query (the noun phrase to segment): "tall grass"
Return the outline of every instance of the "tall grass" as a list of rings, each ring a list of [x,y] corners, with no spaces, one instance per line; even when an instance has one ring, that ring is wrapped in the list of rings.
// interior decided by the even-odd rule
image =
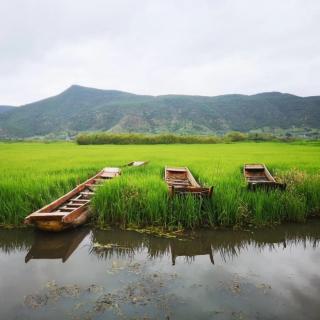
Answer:
[[[272,143],[251,143],[204,145],[106,146],[81,146],[70,143],[54,143],[50,144],[32,143],[20,143],[12,144],[0,143],[0,224],[20,225],[26,215],[60,196],[102,168],[108,166],[121,166],[133,160],[149,160],[150,164],[143,167],[124,167],[122,176],[106,183],[95,196],[92,203],[93,219],[97,225],[111,224],[125,226],[132,225],[194,228],[206,226],[210,227],[216,225],[245,227],[249,225],[261,226],[267,224],[276,224],[287,221],[304,221],[308,216],[320,214],[320,146],[316,143],[299,145]],[[201,200],[190,197],[170,199],[163,178],[165,165],[178,166],[188,166],[195,176],[202,184],[215,187],[213,197],[209,200]],[[268,192],[261,191],[253,192],[247,190],[242,174],[242,165],[246,162],[265,162],[273,174],[279,179],[288,183],[286,192],[276,190]]]

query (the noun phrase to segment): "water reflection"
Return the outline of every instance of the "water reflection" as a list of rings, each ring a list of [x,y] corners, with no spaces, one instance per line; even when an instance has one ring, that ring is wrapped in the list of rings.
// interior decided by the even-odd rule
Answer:
[[[89,234],[90,230],[86,228],[81,228],[78,230],[69,230],[65,232],[54,234],[38,231],[35,232],[33,244],[30,249],[25,258],[26,263],[32,259],[61,259],[63,263],[68,259],[87,235]]]
[[[49,234],[25,230],[0,230],[0,295],[0,319],[7,319],[99,319],[164,318],[180,319],[319,319],[320,276],[319,272],[320,250],[320,220],[315,220],[304,224],[289,225],[251,232],[234,232],[230,230],[209,230],[192,233],[192,238],[161,238],[131,231],[78,229],[59,234]]]
[[[282,226],[272,229],[259,230],[252,232],[248,232],[225,230],[204,230],[192,233],[192,240],[189,236],[182,238],[162,238],[130,231],[112,230],[105,231],[85,228],[81,228],[57,234],[41,232],[34,232],[30,230],[0,230],[0,249],[7,254],[17,251],[28,251],[25,257],[25,263],[32,259],[61,259],[63,263],[68,259],[86,237],[90,238],[90,249],[89,253],[104,259],[110,259],[114,257],[132,259],[136,254],[146,249],[149,260],[171,255],[172,266],[181,261],[191,263],[196,256],[207,256],[209,261],[214,265],[214,256],[218,255],[225,262],[238,256],[249,247],[254,247],[261,250],[267,248],[272,251],[280,248],[285,249],[301,243],[304,248],[308,245],[315,248],[320,244],[320,220],[315,220],[306,224],[293,224]]]
[[[139,252],[143,249],[147,249],[148,257],[152,259],[159,258],[171,254],[172,265],[175,265],[177,258],[182,257],[185,262],[191,263],[195,257],[204,255],[208,256],[208,260],[214,265],[214,255],[219,255],[225,262],[236,257],[241,254],[241,251],[246,250],[251,246],[262,250],[267,247],[271,251],[280,248],[285,249],[294,245],[301,244],[305,247],[308,244],[314,248],[320,245],[320,222],[316,220],[311,223],[305,224],[294,224],[282,226],[272,229],[258,230],[254,232],[249,232],[225,230],[219,230],[215,231],[211,230],[199,231],[193,234],[191,239],[187,237],[182,239],[175,238],[171,239],[161,238],[130,231],[108,231],[108,232],[96,230],[92,233],[93,242],[100,244],[97,247],[93,246],[91,253],[95,254],[100,257],[110,258],[114,256],[119,257],[123,256],[132,257],[135,253]]]
[[[34,234],[33,230],[29,229],[0,229],[0,249],[3,253],[8,254],[13,253],[16,251],[23,251],[28,250],[31,246],[34,240]]]

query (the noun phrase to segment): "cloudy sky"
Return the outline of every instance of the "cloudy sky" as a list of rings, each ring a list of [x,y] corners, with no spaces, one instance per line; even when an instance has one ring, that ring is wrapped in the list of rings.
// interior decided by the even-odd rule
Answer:
[[[20,105],[59,93],[74,84],[106,89],[117,89],[131,92],[157,95],[171,93],[210,95],[233,93],[251,94],[263,91],[282,91],[304,96],[311,95],[320,95],[320,0],[312,0],[143,0],[0,0],[0,104]]]

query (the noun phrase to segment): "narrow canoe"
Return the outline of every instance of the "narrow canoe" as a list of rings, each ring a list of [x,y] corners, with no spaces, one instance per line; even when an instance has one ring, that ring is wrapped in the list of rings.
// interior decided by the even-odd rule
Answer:
[[[93,177],[84,182],[68,193],[56,200],[26,217],[24,222],[27,224],[33,224],[37,228],[41,230],[58,232],[72,227],[76,227],[86,222],[89,217],[89,207],[90,201],[96,190],[99,187],[106,181],[120,175],[122,171],[118,168],[105,168]]]
[[[143,166],[149,163],[147,162],[149,161],[134,161],[129,163],[128,162],[127,166],[131,166],[136,167]]]
[[[278,188],[282,190],[286,189],[286,184],[277,182],[276,181],[267,168],[264,164],[245,164],[244,167],[244,176],[248,185],[249,190],[254,190],[258,187],[262,187],[267,189]]]
[[[181,195],[191,194],[202,197],[212,197],[213,187],[204,187],[199,184],[195,179],[187,167],[178,167],[174,168],[170,167],[165,167],[165,180],[168,186],[170,195],[172,196],[176,194]]]

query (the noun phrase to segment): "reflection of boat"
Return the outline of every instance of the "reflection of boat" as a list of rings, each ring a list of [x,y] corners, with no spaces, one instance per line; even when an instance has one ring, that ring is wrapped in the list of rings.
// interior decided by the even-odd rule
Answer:
[[[149,163],[147,162],[149,161],[134,161],[129,163],[128,162],[127,166],[132,166],[134,167],[143,166]]]
[[[213,253],[211,245],[211,243],[206,241],[192,240],[192,242],[190,241],[184,241],[174,240],[174,239],[170,241],[171,254],[172,260],[172,265],[175,265],[176,261],[176,258],[182,256],[186,258],[188,261],[188,259],[192,259],[196,256],[205,255],[209,255],[210,260],[212,264],[214,264]]]
[[[29,224],[33,224],[39,229],[49,231],[60,231],[71,227],[75,227],[86,222],[89,216],[89,206],[90,200],[97,188],[103,184],[107,180],[119,176],[121,172],[119,168],[105,168],[96,175],[78,186],[70,192],[35,212],[25,218],[25,223]]]
[[[270,173],[267,168],[264,164],[245,164],[244,167],[244,175],[246,180],[248,184],[248,188],[254,190],[258,187],[271,188],[278,188],[283,190],[286,188],[286,184],[277,182],[274,178]]]
[[[165,167],[165,180],[168,186],[170,195],[172,196],[176,194],[182,195],[186,194],[190,194],[207,197],[211,197],[213,189],[213,187],[208,188],[206,187],[202,187],[195,179],[187,167],[183,167],[173,168]]]
[[[68,232],[64,232],[54,235],[42,232],[36,232],[34,242],[32,246],[27,254],[25,258],[26,263],[32,259],[61,259],[64,263],[77,248],[84,238],[89,234],[90,230],[86,228],[81,228]]]
[[[198,255],[207,255],[213,264],[213,256],[220,257],[224,262],[239,255],[251,245],[258,250],[265,248],[273,249],[290,247],[291,243],[300,243],[318,248],[320,244],[320,222],[318,218],[303,224],[287,224],[278,226],[273,229],[268,228],[253,232],[226,230],[203,230],[192,233],[192,239],[188,240],[188,236],[182,241],[176,238],[169,238],[158,237],[133,231],[124,231],[115,229],[106,231],[93,228],[91,237],[92,245],[90,253],[102,259],[132,259],[137,254],[139,255],[145,251],[150,259],[160,259],[164,257],[170,258],[173,265],[177,263],[192,262]],[[42,232],[33,233],[28,230],[0,230],[0,250],[9,253],[13,250],[23,251],[30,249],[26,261],[32,258],[54,259],[61,258],[64,262],[71,253],[75,250],[81,239],[76,240],[80,232],[84,232],[83,239],[89,231],[83,227],[54,235]],[[37,239],[30,250],[33,234]],[[177,260],[178,256],[183,258]]]
[[[170,239],[143,234],[133,231],[127,231],[111,230],[109,231],[93,230],[93,242],[94,244],[91,252],[100,257],[109,258],[115,256],[119,258],[124,256],[132,258],[136,252],[140,252],[143,248],[147,248],[149,257],[153,259],[165,255],[171,255],[172,264],[175,265],[177,257],[183,256],[188,260],[200,255],[208,255],[212,264],[214,264],[212,244],[211,243],[210,238],[201,238],[190,240],[182,241],[178,239]]]

